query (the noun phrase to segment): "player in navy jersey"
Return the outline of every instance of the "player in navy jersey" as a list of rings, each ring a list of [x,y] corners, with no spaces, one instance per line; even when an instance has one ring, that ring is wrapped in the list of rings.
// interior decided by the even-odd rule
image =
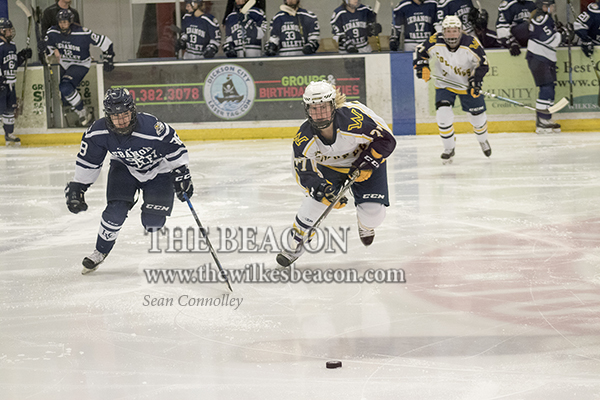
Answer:
[[[381,31],[381,25],[375,21],[377,16],[369,6],[361,4],[361,0],[345,0],[339,7],[337,7],[334,11],[330,21],[334,40],[337,40],[340,54],[355,53],[371,53],[372,49],[368,41],[368,37],[373,36],[377,36]]]
[[[437,2],[434,0],[403,0],[394,8],[393,13],[392,28],[389,45],[391,51],[414,51],[417,45],[430,37],[435,31],[434,25],[437,21]]]
[[[20,144],[20,139],[14,135],[15,111],[17,107],[17,100],[15,86],[17,68],[27,59],[32,57],[32,51],[29,47],[18,52],[16,50],[16,46],[13,40],[16,34],[13,24],[9,19],[1,17],[0,20],[0,113],[5,134],[5,144],[17,143]]]
[[[265,46],[265,55],[270,56],[274,56],[278,54],[282,56],[308,55],[316,52],[319,46],[320,34],[320,29],[317,17],[314,13],[300,7],[300,0],[283,0],[283,5],[280,6],[280,10],[273,18],[271,22],[271,30],[269,39]]]
[[[442,23],[443,32],[434,34],[426,41],[417,47],[414,63],[418,78],[428,81],[430,77],[431,64],[438,75],[446,80],[436,79],[435,88],[435,96],[436,118],[444,149],[441,157],[444,164],[452,162],[455,152],[454,118],[453,107],[457,96],[459,97],[463,111],[467,113],[481,148],[486,157],[490,157],[492,152],[488,139],[486,107],[481,91],[483,79],[489,70],[489,66],[484,49],[476,38],[463,32],[461,20],[456,15],[447,15]]]
[[[489,15],[486,9],[482,9],[480,10],[476,8],[473,8],[469,16],[469,19],[472,24],[474,28],[475,35],[485,49],[494,48],[498,48],[502,47],[501,43],[498,41],[496,32],[492,30],[488,29],[488,25]]]
[[[247,14],[243,14],[241,10],[248,0],[236,0],[235,9],[226,17],[225,24],[226,39],[223,48],[227,57],[233,58],[238,57],[260,57],[262,54],[262,40],[266,32],[267,26],[267,22],[264,11],[254,5]]]
[[[187,13],[182,17],[182,33],[177,42],[176,51],[185,50],[183,59],[192,59],[213,58],[218,51],[221,43],[221,35],[220,26],[216,18],[209,14],[204,13],[202,0],[186,0],[186,9]]]
[[[383,222],[389,205],[386,160],[395,149],[396,141],[385,122],[371,110],[359,102],[346,102],[344,96],[326,81],[310,82],[304,93],[303,100],[307,119],[301,126],[293,142],[294,171],[296,179],[306,194],[295,219],[291,233],[289,249],[277,255],[277,262],[285,267],[293,263],[305,250],[301,240],[332,201],[350,175],[358,169],[360,174],[351,187],[357,213],[359,237],[362,243],[367,247],[373,242],[376,228]],[[347,200],[344,196],[333,208],[342,208],[347,204]]]
[[[141,221],[145,229],[151,232],[162,228],[173,207],[174,191],[181,201],[185,201],[184,193],[188,197],[193,196],[193,187],[188,166],[188,154],[184,145],[173,128],[159,120],[153,115],[137,112],[133,97],[126,88],[112,88],[107,91],[103,102],[106,116],[94,122],[84,133],[76,162],[74,179],[66,185],[65,193],[68,210],[75,214],[88,209],[83,193],[98,179],[106,154],[110,153],[110,166],[107,185],[107,206],[103,212],[95,248],[90,256],[83,259],[83,274],[93,272],[104,260],[112,249],[130,209],[135,205],[138,192],[141,191],[143,199]]]
[[[106,36],[96,34],[89,30],[73,23],[74,17],[72,12],[68,9],[61,9],[57,15],[57,25],[50,28],[47,32],[45,40],[49,53],[59,59],[61,78],[59,86],[62,98],[65,103],[70,104],[79,117],[82,126],[86,126],[92,120],[92,115],[84,109],[83,101],[77,89],[78,86],[88,72],[91,65],[90,45],[98,47],[103,51],[104,71],[109,72],[114,69],[114,54],[112,41]]]
[[[463,31],[470,35],[474,35],[474,28],[472,24],[469,20],[469,14],[473,8],[472,0],[440,0],[438,6],[437,24],[436,29],[438,32],[442,30],[441,24],[445,17],[449,15],[456,15],[460,19],[463,26]]]
[[[536,122],[536,133],[557,133],[561,131],[561,126],[552,120],[552,115],[546,112],[554,103],[556,79],[556,64],[557,60],[556,47],[561,43],[562,35],[557,30],[552,15],[555,11],[555,0],[536,0],[536,9],[532,12],[529,27],[530,36],[528,41],[526,58],[536,85],[539,89],[538,98],[536,102],[537,115]]]
[[[598,3],[595,2],[588,5],[587,9],[576,18],[574,25],[574,31],[581,40],[581,46],[582,50],[586,56],[591,58],[594,50],[594,46],[600,44],[600,8]]]
[[[503,0],[498,7],[498,18],[496,24],[496,28],[499,40],[503,46],[509,49],[511,55],[518,56],[521,52],[520,47],[526,47],[528,42],[529,34],[529,20],[531,16],[531,12],[536,9],[536,5],[534,1],[526,0]]]

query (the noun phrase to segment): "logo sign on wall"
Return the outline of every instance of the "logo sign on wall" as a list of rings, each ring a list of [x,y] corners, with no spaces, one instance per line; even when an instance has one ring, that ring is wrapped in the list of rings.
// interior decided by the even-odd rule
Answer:
[[[182,123],[239,121],[303,120],[305,116],[302,101],[305,87],[312,81],[329,80],[351,101],[355,100],[366,103],[365,61],[363,57],[344,58],[315,56],[303,58],[251,59],[239,59],[233,63],[228,60],[166,61],[151,63],[134,63],[120,64],[110,73],[104,74],[104,87],[127,87],[134,97],[139,111],[150,113],[169,123]]]
[[[254,81],[249,72],[240,66],[231,64],[226,64],[217,67],[210,71],[205,80],[203,92],[205,101],[210,111],[216,116],[222,119],[229,120],[234,120],[242,117],[248,113],[254,104],[255,96],[255,86]]]

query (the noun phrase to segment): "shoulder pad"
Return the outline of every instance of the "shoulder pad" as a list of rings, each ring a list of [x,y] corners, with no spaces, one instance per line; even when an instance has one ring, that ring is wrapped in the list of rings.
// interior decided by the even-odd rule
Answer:
[[[295,136],[293,140],[295,146],[298,147],[303,147],[311,140],[313,135],[311,134],[310,125],[308,121],[305,121],[301,126],[299,130]]]
[[[441,35],[440,37],[439,32],[436,32],[436,33],[429,37],[429,43],[434,43],[438,42],[438,39],[442,40]]]
[[[540,14],[542,15],[537,15],[535,18],[535,22],[541,23],[544,19],[546,15],[547,14]]]
[[[588,8],[591,10],[595,11],[599,9],[599,7],[597,3],[593,3],[589,4]]]

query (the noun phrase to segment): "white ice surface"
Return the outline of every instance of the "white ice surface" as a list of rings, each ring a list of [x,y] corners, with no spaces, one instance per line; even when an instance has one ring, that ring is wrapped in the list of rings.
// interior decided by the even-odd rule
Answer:
[[[473,135],[458,135],[455,163],[444,166],[440,163],[441,141],[435,136],[398,138],[398,147],[388,162],[391,206],[371,248],[364,248],[358,240],[353,205],[332,213],[324,225],[350,228],[348,254],[307,254],[296,263],[299,269],[334,268],[403,268],[406,284],[298,284],[237,283],[231,296],[244,299],[237,311],[230,307],[143,306],[145,298],[219,297],[227,293],[222,284],[147,284],[143,268],[195,268],[212,260],[208,253],[149,253],[150,239],[143,234],[138,203],[131,212],[113,252],[94,274],[80,276],[81,260],[93,250],[100,216],[105,205],[106,165],[99,181],[85,193],[90,209],[75,216],[67,212],[62,189],[72,176],[77,146],[45,148],[0,148],[0,400],[274,399],[600,399],[600,133],[562,134],[557,135],[491,134],[492,158],[485,159]],[[270,225],[277,234],[290,225],[303,196],[291,173],[290,140],[188,143],[196,192],[192,200],[204,225],[216,232],[217,227],[255,226],[262,235]],[[247,263],[264,263],[266,268],[275,268],[274,254],[218,252],[224,268],[242,269]],[[168,228],[196,226],[186,205],[177,201]],[[326,360],[342,360],[342,369],[326,370]]]

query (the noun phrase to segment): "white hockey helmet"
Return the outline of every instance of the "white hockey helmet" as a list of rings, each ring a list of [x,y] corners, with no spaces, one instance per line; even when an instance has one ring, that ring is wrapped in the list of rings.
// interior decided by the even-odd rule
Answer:
[[[449,47],[453,48],[457,47],[460,41],[462,34],[462,23],[459,17],[455,15],[447,15],[444,19],[442,23],[442,31],[445,41]]]
[[[361,0],[344,0],[347,6],[355,10],[361,5]]]
[[[313,80],[306,88],[303,97],[305,112],[310,124],[315,128],[320,130],[326,128],[332,123],[335,116],[335,111],[336,89],[329,82],[325,81],[314,82]],[[312,105],[321,104],[324,103],[331,103],[331,114],[323,118],[313,119],[309,113],[309,109]]]

